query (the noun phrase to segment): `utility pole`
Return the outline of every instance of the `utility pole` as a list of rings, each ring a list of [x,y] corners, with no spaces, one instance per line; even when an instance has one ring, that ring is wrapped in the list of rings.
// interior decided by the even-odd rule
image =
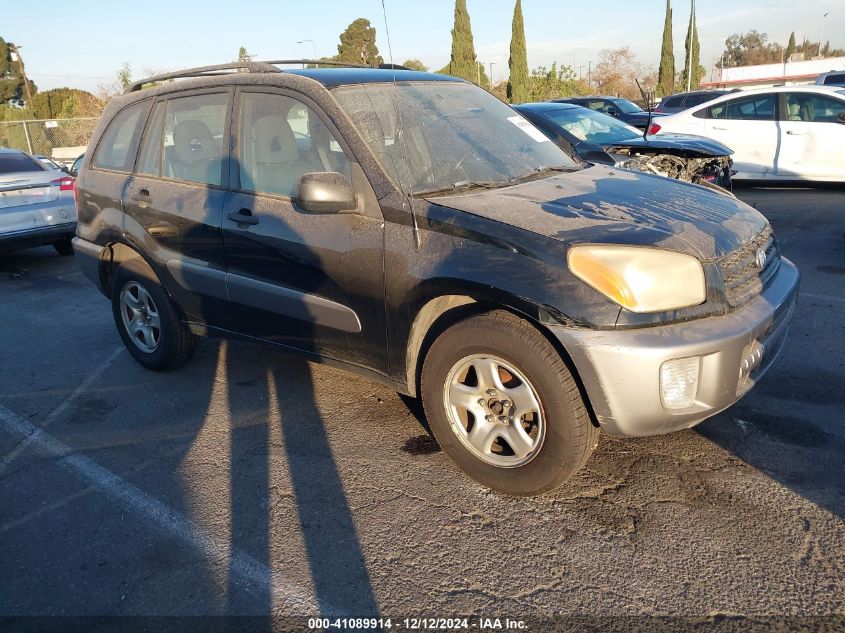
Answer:
[[[493,67],[495,63],[496,62],[489,62],[489,66],[490,74],[489,78],[491,93],[492,91],[494,86],[493,71]]]
[[[591,89],[591,68],[592,60],[588,60],[588,70],[587,81],[588,89]]]
[[[309,42],[312,44],[313,56],[312,60],[316,61],[317,59],[316,45],[313,39],[306,39],[304,40],[298,41],[295,43],[299,44],[303,44]],[[302,64],[303,68],[305,68],[305,64]]]
[[[25,89],[27,97],[27,107],[31,108],[33,107],[31,90],[30,87],[29,82],[26,76],[24,64],[22,57],[19,51],[19,47],[12,43],[11,45],[19,63],[21,75],[23,79]]]

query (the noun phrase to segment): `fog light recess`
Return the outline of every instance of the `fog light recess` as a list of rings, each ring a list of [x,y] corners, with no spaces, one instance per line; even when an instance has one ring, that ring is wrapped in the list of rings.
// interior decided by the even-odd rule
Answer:
[[[664,408],[671,410],[685,409],[691,406],[695,401],[698,386],[700,358],[696,356],[666,361],[660,366],[660,384],[661,398]]]

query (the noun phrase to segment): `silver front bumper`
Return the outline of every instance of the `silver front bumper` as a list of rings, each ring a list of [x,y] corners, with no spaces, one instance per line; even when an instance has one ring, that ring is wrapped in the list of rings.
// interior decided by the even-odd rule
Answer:
[[[550,328],[569,353],[580,376],[599,424],[607,434],[622,436],[648,436],[688,428],[729,407],[750,390],[768,368],[782,348],[795,307],[800,276],[796,267],[784,257],[777,274],[762,293],[731,314],[677,324],[630,330],[605,331],[583,330],[555,326]],[[698,356],[698,377],[693,403],[683,409],[671,410],[664,406],[661,394],[660,368],[665,361]]]

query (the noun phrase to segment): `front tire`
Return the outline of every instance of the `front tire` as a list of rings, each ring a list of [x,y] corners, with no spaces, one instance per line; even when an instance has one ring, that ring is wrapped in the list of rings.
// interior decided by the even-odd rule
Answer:
[[[435,340],[425,359],[421,383],[423,404],[431,430],[441,447],[465,473],[483,485],[506,494],[517,496],[537,495],[555,488],[568,479],[584,465],[597,444],[599,429],[591,422],[577,385],[566,364],[551,343],[532,325],[505,311],[494,311],[469,318],[448,329]]]
[[[121,264],[115,274],[112,296],[112,307],[115,323],[125,346],[135,360],[148,369],[160,371],[177,368],[186,362],[192,353],[196,338],[180,320],[176,308],[153,271],[142,259],[132,259]]]

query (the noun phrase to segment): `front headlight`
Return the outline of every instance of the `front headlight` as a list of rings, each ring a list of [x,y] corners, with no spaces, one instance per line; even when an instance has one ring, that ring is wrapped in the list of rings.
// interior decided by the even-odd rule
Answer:
[[[703,268],[699,261],[691,256],[675,252],[645,247],[595,244],[572,246],[568,254],[568,267],[574,275],[624,308],[637,313],[656,312],[702,304],[706,298],[706,286]]]

